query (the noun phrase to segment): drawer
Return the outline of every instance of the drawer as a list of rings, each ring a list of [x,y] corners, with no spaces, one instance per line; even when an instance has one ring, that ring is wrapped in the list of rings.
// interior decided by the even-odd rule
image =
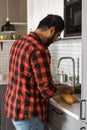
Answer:
[[[80,130],[80,124],[81,122],[80,121],[75,119],[76,118],[73,118],[64,112],[57,108],[51,105],[50,104],[49,111],[49,124],[51,124],[54,128],[54,130],[55,130],[56,127],[56,130]]]

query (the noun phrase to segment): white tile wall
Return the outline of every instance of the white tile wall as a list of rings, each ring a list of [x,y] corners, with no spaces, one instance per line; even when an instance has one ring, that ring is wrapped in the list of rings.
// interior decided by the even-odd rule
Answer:
[[[56,43],[51,44],[51,46],[49,48],[51,55],[51,67],[52,75],[55,76],[57,71],[58,66],[58,62],[61,57],[68,57],[66,56],[72,57],[75,61],[75,75],[77,78],[77,73],[78,69],[77,71],[78,66],[77,68],[78,60],[77,60],[79,57],[79,68],[80,82],[82,82],[82,43],[81,41],[83,40],[79,39],[73,39],[63,40],[65,39],[58,41],[54,42]],[[64,59],[66,60],[62,60],[60,63],[59,69],[60,71],[64,71],[64,73],[69,75],[71,73],[72,76],[73,74],[73,67],[72,60]]]
[[[70,57],[74,58],[75,62],[75,74],[77,77],[77,58],[79,58],[80,66],[79,72],[80,74],[80,83],[82,79],[82,43],[81,39],[70,39],[66,40],[62,39],[64,40],[57,41],[53,44],[51,44],[51,46],[49,48],[51,55],[51,68],[53,73],[51,74],[55,75],[58,67],[57,68],[58,64],[59,58],[66,56],[70,56]],[[10,48],[13,42],[14,41],[9,42],[11,41],[3,43],[3,50],[1,50],[1,44],[0,47],[0,72],[8,73],[9,56],[9,54]],[[69,74],[71,72],[72,75],[72,61],[70,60],[63,60],[63,62],[62,60],[59,68],[65,72],[63,73]]]
[[[8,41],[10,42],[3,42],[3,49],[1,49],[1,43],[0,46],[0,72],[3,73],[8,73],[8,69],[9,59],[9,54],[10,48],[12,45],[13,41]]]

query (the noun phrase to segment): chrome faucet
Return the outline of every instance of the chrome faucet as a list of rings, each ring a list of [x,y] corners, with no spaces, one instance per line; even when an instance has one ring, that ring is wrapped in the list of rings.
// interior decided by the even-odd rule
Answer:
[[[60,62],[64,59],[71,59],[73,63],[73,84],[75,87],[75,60],[71,57],[61,57],[59,60],[58,64],[58,68],[59,68]]]

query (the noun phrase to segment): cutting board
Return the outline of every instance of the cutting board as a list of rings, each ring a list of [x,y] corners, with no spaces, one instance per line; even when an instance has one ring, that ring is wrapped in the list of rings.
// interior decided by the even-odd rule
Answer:
[[[57,95],[52,98],[58,103],[62,102],[61,103],[63,102],[67,103],[67,104],[69,103],[65,102],[65,100],[62,100],[64,99],[60,96],[62,95]],[[76,97],[72,95],[73,96],[75,101],[73,102],[75,103],[79,103],[80,101],[80,100],[76,98]]]

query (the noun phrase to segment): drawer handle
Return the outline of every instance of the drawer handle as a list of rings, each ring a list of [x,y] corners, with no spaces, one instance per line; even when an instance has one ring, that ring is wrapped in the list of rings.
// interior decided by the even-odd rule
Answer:
[[[84,99],[85,100],[81,100],[80,107],[80,119],[82,120],[86,120],[86,116],[85,118],[86,114],[86,100]],[[83,109],[84,107],[84,111]],[[84,114],[84,115],[83,116],[83,114]]]
[[[59,115],[63,115],[63,112],[59,112],[54,109],[56,108],[51,109],[57,114]]]
[[[81,127],[80,130],[86,130],[86,128],[85,127]]]

